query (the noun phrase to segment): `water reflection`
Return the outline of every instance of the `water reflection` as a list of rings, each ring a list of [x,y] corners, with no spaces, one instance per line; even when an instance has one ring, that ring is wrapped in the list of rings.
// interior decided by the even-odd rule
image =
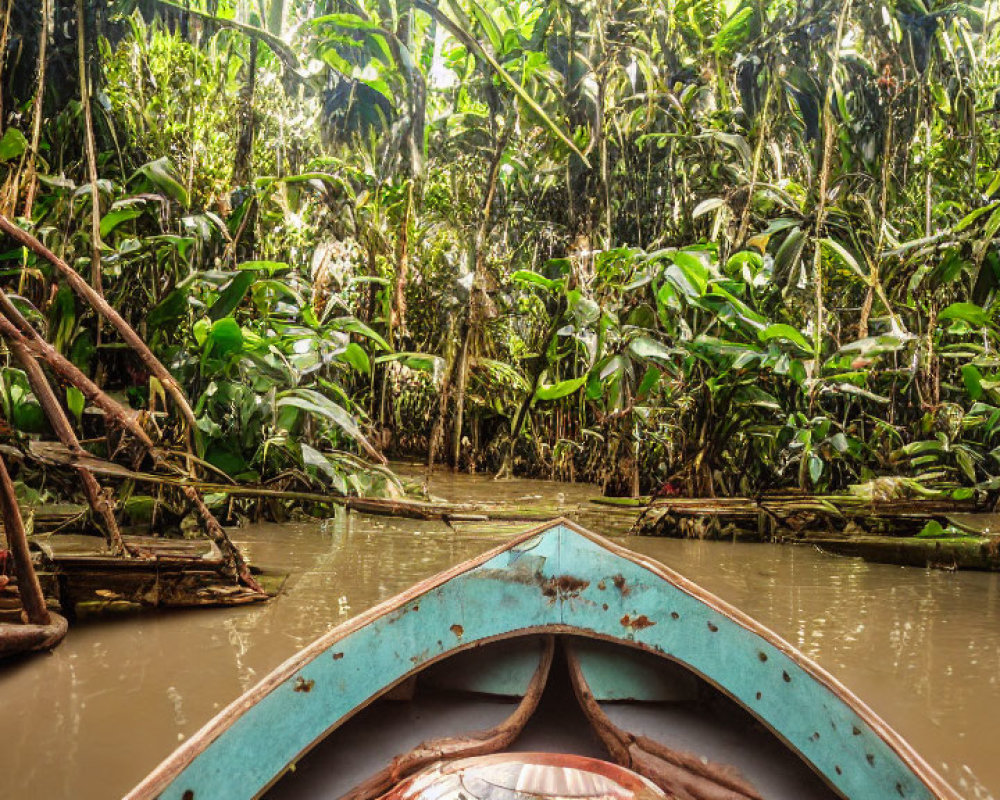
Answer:
[[[180,742],[235,697],[321,633],[424,578],[503,541],[509,531],[466,525],[451,529],[440,523],[344,515],[323,524],[263,525],[236,533],[255,561],[292,572],[284,594],[274,603],[250,607],[148,615],[76,625],[60,649],[47,656],[0,667],[0,696],[5,722],[5,742],[0,751],[1,796],[104,798],[120,796]],[[828,556],[811,549],[634,538],[632,546],[674,568],[762,621],[828,668],[909,739],[968,798],[1000,797],[1000,761],[995,756],[996,719],[1000,718],[1000,576],[884,567]],[[524,481],[497,484],[487,478],[462,476],[437,481],[433,489],[451,499],[484,498],[500,500],[540,495],[572,507],[592,494],[592,488]],[[593,527],[598,516],[589,512],[585,522]]]

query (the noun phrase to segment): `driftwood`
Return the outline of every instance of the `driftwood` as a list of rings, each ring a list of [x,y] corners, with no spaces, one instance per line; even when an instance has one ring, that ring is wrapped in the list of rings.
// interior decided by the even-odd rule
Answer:
[[[874,498],[848,494],[840,495],[769,494],[756,497],[700,498],[640,498],[636,499],[594,498],[592,503],[640,512],[630,532],[693,538],[737,538],[757,541],[778,538],[798,538],[806,531],[819,529],[835,536],[844,530],[859,529],[874,533],[906,536],[917,533],[928,520],[956,513],[977,511],[977,506],[974,500],[956,500],[931,497]]]
[[[572,647],[567,643],[565,650],[573,689],[581,708],[612,758],[622,766],[632,769],[647,778],[679,800],[763,800],[759,792],[736,773],[732,767],[703,761],[695,755],[673,750],[660,743],[619,729],[603,711],[587,685],[580,663]]]
[[[398,782],[435,761],[491,754],[509,747],[519,735],[537,708],[546,685],[554,654],[554,637],[550,635],[545,638],[544,650],[538,667],[532,678],[527,691],[515,710],[509,717],[494,728],[457,737],[448,737],[424,742],[409,752],[398,756],[386,767],[340,798],[340,800],[371,800],[381,795]]]
[[[233,582],[231,570],[219,547],[209,539],[176,539],[123,535],[124,544],[135,557],[127,560],[114,556],[103,539],[92,535],[60,534],[53,536],[35,536],[32,545],[41,551],[37,574],[46,597],[57,600],[66,615],[79,617],[97,614],[118,613],[150,608],[185,608],[205,606],[230,606],[258,602],[277,594],[287,576],[284,572],[254,571],[254,579],[264,588],[266,595]]]
[[[859,557],[867,561],[925,568],[929,567],[950,570],[965,569],[1000,572],[1000,540],[996,535],[986,536],[959,536],[935,538],[888,536],[872,536],[860,535],[839,538],[808,536],[802,541],[834,554],[851,557]]]
[[[202,522],[202,526],[208,535],[217,545],[232,565],[241,583],[254,591],[264,594],[264,590],[252,575],[246,562],[238,548],[231,541],[218,521],[204,502],[199,492],[193,486],[183,486],[182,492],[195,508]]]

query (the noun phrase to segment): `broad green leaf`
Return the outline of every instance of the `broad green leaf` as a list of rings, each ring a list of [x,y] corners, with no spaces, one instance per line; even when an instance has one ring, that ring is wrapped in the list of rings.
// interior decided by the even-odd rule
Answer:
[[[798,266],[807,241],[807,236],[805,232],[796,226],[785,238],[775,255],[774,270],[775,279],[782,285],[791,277],[797,278],[797,275],[793,276],[794,268]]]
[[[578,391],[586,382],[587,376],[566,380],[553,384],[540,385],[536,390],[534,397],[535,400],[544,401],[548,401],[560,399]]]
[[[28,141],[21,131],[14,127],[8,127],[0,140],[0,161],[6,162],[19,157],[25,153],[29,145]]]
[[[969,213],[958,222],[954,228],[954,232],[958,233],[964,230],[970,226],[979,218],[984,215],[1000,208],[1000,201],[996,201],[976,209]]]
[[[984,327],[992,325],[990,317],[984,309],[979,306],[972,303],[964,302],[958,302],[950,305],[940,311],[938,315],[938,320],[956,320],[963,321],[975,327]]]
[[[469,0],[469,2],[473,15],[482,27],[488,38],[493,51],[498,55],[502,54],[503,46],[503,38],[497,25],[487,10],[482,7],[476,0]]]
[[[165,156],[148,163],[139,168],[133,176],[142,175],[161,191],[184,206],[189,206],[189,197],[173,165],[166,156]]]
[[[343,483],[343,477],[334,467],[325,455],[304,442],[300,442],[300,448],[302,456],[303,464],[307,472],[313,471],[326,477],[330,482],[342,495],[346,492]]]
[[[243,333],[238,323],[231,317],[225,317],[214,322],[208,335],[206,343],[207,353],[216,358],[224,359],[242,350],[244,339]]]
[[[811,346],[803,334],[792,326],[780,323],[775,323],[758,332],[758,337],[762,343],[775,339],[782,339],[790,341],[806,352],[811,352]]]
[[[977,401],[981,399],[984,393],[982,373],[972,364],[964,364],[961,369],[964,384],[967,392],[972,400]]]
[[[518,270],[511,275],[511,279],[517,283],[538,286],[552,292],[556,292],[563,286],[563,281],[549,279],[537,273],[526,270]]]
[[[107,238],[116,227],[124,222],[140,217],[144,213],[142,208],[121,208],[110,211],[101,218],[100,223],[100,235],[102,239]]]
[[[332,328],[357,334],[371,340],[383,350],[388,351],[392,349],[381,335],[365,324],[353,317],[341,317],[330,321],[329,325]]]
[[[724,57],[733,53],[751,34],[751,22],[754,16],[754,11],[752,7],[746,6],[736,12],[718,31],[713,42],[713,48],[719,57]]]
[[[668,362],[672,360],[672,354],[669,348],[661,343],[647,336],[640,336],[632,341],[629,345],[629,350],[638,358],[659,360]]]
[[[333,13],[320,16],[310,20],[307,24],[313,27],[321,27],[328,26],[352,30],[377,30],[378,26],[374,23],[356,14],[346,13]]]
[[[350,364],[356,370],[364,374],[370,374],[371,370],[371,363],[368,355],[362,347],[356,343],[352,342],[347,345],[344,352],[339,354],[338,358],[346,363]]]
[[[301,409],[325,419],[332,423],[360,445],[367,455],[379,463],[384,463],[384,458],[363,434],[354,417],[344,408],[315,390],[300,388],[287,391],[280,394],[276,406],[281,407],[293,407]]]
[[[828,238],[823,238],[820,242],[830,250],[847,266],[867,285],[870,281],[870,277],[861,267],[856,259],[844,246],[832,239]]]
[[[692,212],[692,218],[695,219],[703,215],[711,212],[726,204],[724,198],[714,197],[702,201],[696,206]]]
[[[391,361],[400,361],[408,368],[429,373],[436,376],[443,372],[445,364],[445,359],[433,354],[414,352],[399,352],[386,355],[379,356],[374,359],[375,364],[379,364]]]
[[[66,389],[66,402],[68,408],[78,423],[81,422],[85,406],[85,398],[82,392],[74,386],[71,386]]]
[[[208,311],[209,318],[213,321],[219,320],[232,314],[243,299],[256,277],[255,271],[250,270],[241,270],[221,293],[218,298]]]
[[[808,458],[808,468],[810,478],[813,484],[817,484],[822,476],[824,469],[824,463],[821,457],[811,453]]]

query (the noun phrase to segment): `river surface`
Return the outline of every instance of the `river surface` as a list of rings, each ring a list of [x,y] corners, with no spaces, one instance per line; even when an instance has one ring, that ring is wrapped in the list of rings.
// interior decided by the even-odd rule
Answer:
[[[291,574],[284,593],[269,603],[246,607],[138,615],[79,623],[55,652],[0,667],[0,798],[119,798],[184,739],[265,674],[326,630],[426,577],[497,544],[522,526],[457,525],[352,515],[326,521],[250,527],[233,532],[255,563],[288,570]],[[633,538],[628,545],[669,565],[766,624],[832,672],[902,734],[967,798],[1000,798],[1000,574],[946,572],[868,564],[802,547]],[[595,493],[591,487],[519,480],[497,483],[483,477],[441,475],[430,486],[435,493],[456,501],[480,499],[561,504],[569,511]],[[586,515],[586,525],[597,528],[593,514]]]

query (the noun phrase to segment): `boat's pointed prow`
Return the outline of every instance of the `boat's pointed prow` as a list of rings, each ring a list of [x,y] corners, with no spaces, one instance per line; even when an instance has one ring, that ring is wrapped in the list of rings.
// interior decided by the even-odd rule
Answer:
[[[445,657],[489,642],[534,634],[564,634],[612,642],[669,659],[719,689],[763,723],[843,797],[915,800],[958,800],[958,795],[890,728],[834,678],[766,628],[679,575],[565,519],[558,519],[515,537],[507,543],[424,582],[331,631],[281,666],[207,725],[138,787],[131,798],[239,798],[256,796],[328,732],[394,686]],[[602,686],[608,658],[581,665],[590,686]]]

